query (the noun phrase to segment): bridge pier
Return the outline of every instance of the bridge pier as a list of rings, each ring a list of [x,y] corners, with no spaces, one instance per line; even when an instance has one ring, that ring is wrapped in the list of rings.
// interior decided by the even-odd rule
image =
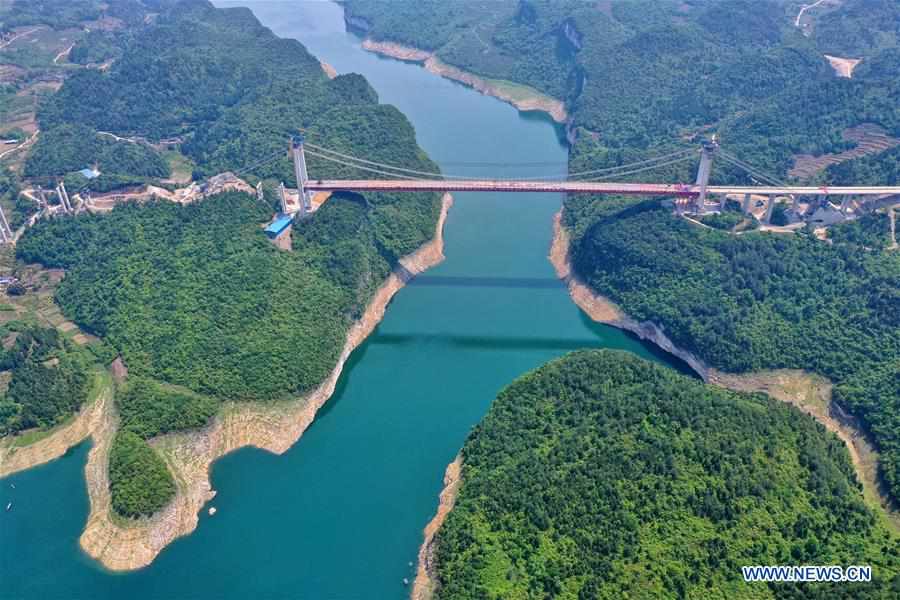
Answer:
[[[744,196],[742,206],[742,212],[745,214],[751,214],[751,208],[752,194],[746,193]]]
[[[771,219],[776,203],[776,195],[769,195],[768,198],[767,205],[763,220],[764,224],[771,224]]]
[[[840,207],[840,212],[845,215],[849,212],[850,207],[853,198],[849,195],[844,195]]]
[[[2,207],[0,207],[0,243],[8,243],[12,242],[13,238],[13,232],[12,232]]]
[[[69,213],[73,212],[73,209],[63,182],[61,180],[56,188],[56,192],[59,199],[64,212]]]

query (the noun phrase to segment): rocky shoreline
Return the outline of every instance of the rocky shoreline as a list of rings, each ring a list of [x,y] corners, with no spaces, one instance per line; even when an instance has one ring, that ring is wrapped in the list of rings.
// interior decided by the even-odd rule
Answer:
[[[571,268],[568,252],[569,244],[569,233],[561,224],[562,210],[554,216],[554,234],[549,256],[558,277],[567,283],[570,295],[578,306],[594,320],[636,334],[640,339],[649,341],[685,362],[705,381],[709,380],[712,369],[692,353],[677,347],[667,336],[661,327],[652,322],[639,322],[631,318],[609,299],[597,294],[575,276]]]
[[[454,506],[462,481],[462,457],[460,453],[447,467],[444,478],[444,486],[439,496],[439,504],[435,515],[424,529],[424,539],[418,554],[417,572],[411,592],[411,600],[429,600],[433,597],[435,589],[435,536]]]
[[[209,468],[215,460],[243,446],[253,446],[279,454],[288,450],[300,437],[332,394],[347,359],[380,322],[392,297],[410,278],[443,261],[443,227],[454,198],[445,193],[433,239],[400,260],[400,264],[375,293],[362,317],[350,329],[340,357],[330,376],[312,392],[298,399],[276,403],[228,403],[204,430],[161,436],[150,441],[164,459],[177,484],[176,496],[166,508],[151,517],[135,521],[123,520],[112,513],[107,469],[109,452],[118,424],[111,387],[107,388],[66,427],[35,443],[3,454],[0,475],[6,475],[52,460],[90,435],[94,442],[85,469],[90,505],[89,519],[79,540],[83,550],[110,570],[121,571],[136,569],[150,564],[164,547],[179,537],[190,533],[197,527],[199,510],[216,495],[209,480]]]
[[[521,111],[538,111],[547,113],[556,123],[567,123],[568,115],[564,102],[532,89],[527,97],[519,97],[486,79],[442,62],[434,53],[390,42],[384,42],[365,39],[361,45],[365,50],[402,61],[420,63],[429,71],[435,74],[464,84],[483,94],[495,97],[514,106]],[[514,84],[517,89],[527,89],[524,85]]]

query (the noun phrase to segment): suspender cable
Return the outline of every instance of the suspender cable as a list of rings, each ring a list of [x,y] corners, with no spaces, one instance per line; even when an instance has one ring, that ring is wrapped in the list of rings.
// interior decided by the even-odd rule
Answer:
[[[399,174],[364,166],[352,164],[333,157],[322,154],[312,150],[306,150],[306,154],[347,167],[366,171],[386,176],[392,178],[397,178],[418,181],[428,181],[428,180],[407,175]]]
[[[580,181],[589,182],[596,182],[608,180],[621,177],[625,177],[647,171],[679,164],[693,160],[694,156],[685,156],[685,157],[674,159],[665,163],[657,164],[652,165],[620,173],[615,173],[599,177],[582,180]]]
[[[665,161],[671,158],[687,159],[692,158],[695,151],[691,149],[685,149],[637,162],[627,164],[564,175],[524,177],[509,179],[515,181],[546,180],[570,180],[596,174],[608,174],[613,177],[623,174],[618,171],[630,171],[636,167],[648,165],[645,170],[666,166],[673,163]],[[452,175],[411,169],[359,158],[321,147],[307,142],[306,146],[317,151],[316,156],[323,157],[323,153],[358,163],[392,171],[417,175],[422,175],[430,178],[439,179],[471,180],[473,176]],[[354,164],[336,160],[333,161],[348,166],[354,166]],[[363,168],[357,164],[356,168]]]
[[[720,149],[719,151],[719,155],[730,164],[739,168],[756,177],[762,181],[769,184],[784,187],[786,187],[786,183],[774,177],[769,176],[751,165]]]

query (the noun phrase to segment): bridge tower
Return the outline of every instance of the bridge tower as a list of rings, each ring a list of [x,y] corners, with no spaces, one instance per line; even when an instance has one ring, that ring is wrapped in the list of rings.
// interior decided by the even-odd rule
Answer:
[[[73,208],[69,197],[66,188],[65,190],[64,182],[60,181],[57,186],[56,191],[57,195],[59,199],[64,212],[69,213],[73,212]]]
[[[13,241],[13,232],[12,232],[2,207],[0,207],[0,243],[8,243]]]
[[[311,194],[306,188],[308,176],[304,150],[304,138],[302,134],[292,137],[291,142],[291,151],[293,159],[295,175],[297,182],[299,198],[299,215],[301,218],[307,215],[311,212]]]
[[[696,200],[695,211],[699,214],[704,213],[707,194],[707,189],[712,167],[713,158],[718,148],[718,145],[714,137],[710,140],[704,141],[701,148],[701,158],[697,176],[696,185],[700,187],[700,192]]]

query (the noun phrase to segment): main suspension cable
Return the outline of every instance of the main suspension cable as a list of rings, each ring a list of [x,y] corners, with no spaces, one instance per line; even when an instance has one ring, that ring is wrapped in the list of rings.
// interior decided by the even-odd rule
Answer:
[[[629,170],[635,167],[640,167],[647,164],[664,161],[668,159],[676,157],[683,158],[693,158],[689,155],[695,154],[695,150],[691,149],[682,149],[682,150],[644,160],[617,166],[574,173],[568,175],[569,180],[589,175],[612,172],[625,169]]]
[[[595,182],[608,180],[616,178],[629,176],[648,171],[683,163],[693,160],[693,156],[686,156],[680,158],[674,159],[664,163],[652,165],[619,173],[614,173],[598,177],[580,180],[586,182]]]
[[[719,153],[722,158],[728,163],[741,169],[753,176],[768,184],[778,186],[786,186],[786,183],[774,177],[768,175],[751,165],[734,156],[727,152],[720,150]]]
[[[237,176],[243,174],[258,168],[264,166],[273,162],[285,154],[283,151],[278,151],[278,152],[253,164],[249,166],[243,167],[233,173]]]
[[[684,149],[633,163],[563,175],[520,177],[509,179],[516,181],[547,180],[573,180],[591,175],[602,174],[608,174],[612,177],[621,176],[637,172],[668,166],[673,163],[667,159],[678,157],[678,161],[692,158],[695,151],[691,149]],[[306,146],[313,149],[310,153],[322,159],[324,153],[345,159],[344,161],[333,159],[333,161],[346,166],[363,169],[363,165],[353,163],[359,163],[372,166],[368,170],[384,174],[384,170],[420,175],[432,178],[464,180],[470,180],[473,176],[453,175],[417,170],[359,158],[332,150],[307,142]],[[634,171],[634,167],[640,167],[644,165],[649,165],[638,171]],[[378,166],[381,170],[373,168]]]
[[[370,172],[387,176],[391,178],[397,178],[418,181],[423,181],[423,179],[407,175],[399,174],[360,165],[351,164],[336,158],[321,154],[315,151],[307,150],[306,154],[317,158],[335,163],[343,166]]]

